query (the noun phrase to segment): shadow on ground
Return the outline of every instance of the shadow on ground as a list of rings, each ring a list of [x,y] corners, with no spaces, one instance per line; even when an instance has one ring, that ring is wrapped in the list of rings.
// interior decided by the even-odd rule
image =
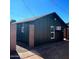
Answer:
[[[69,59],[69,42],[67,41],[64,41],[60,42],[52,43],[41,46],[37,47],[31,51],[37,51],[40,55],[42,57],[45,59]]]
[[[11,51],[10,54],[10,59],[20,59],[20,57],[16,51]]]
[[[28,45],[22,42],[18,41],[17,42],[16,44],[24,48],[29,49],[30,49]]]

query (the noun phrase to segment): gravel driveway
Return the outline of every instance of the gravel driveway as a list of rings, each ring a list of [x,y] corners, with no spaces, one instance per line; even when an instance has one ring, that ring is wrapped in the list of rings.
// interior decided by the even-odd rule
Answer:
[[[62,41],[60,42],[51,43],[47,44],[41,45],[37,47],[33,48],[35,49],[30,49],[30,50],[26,48],[23,48],[17,45],[17,47],[16,48],[18,49],[16,49],[18,53],[21,59],[69,59],[69,42],[67,41]]]
[[[67,41],[63,41],[61,42],[57,42],[48,44],[41,46],[38,47],[32,50],[33,51],[37,51],[40,55],[41,56],[45,59],[69,59],[69,42]]]

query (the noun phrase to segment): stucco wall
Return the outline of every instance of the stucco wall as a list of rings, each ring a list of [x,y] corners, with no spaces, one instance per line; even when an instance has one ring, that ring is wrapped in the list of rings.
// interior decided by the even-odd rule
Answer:
[[[34,25],[32,24],[30,25],[29,26],[29,46],[30,48],[34,48]]]
[[[10,24],[10,49],[11,51],[15,51],[16,49],[16,24]]]

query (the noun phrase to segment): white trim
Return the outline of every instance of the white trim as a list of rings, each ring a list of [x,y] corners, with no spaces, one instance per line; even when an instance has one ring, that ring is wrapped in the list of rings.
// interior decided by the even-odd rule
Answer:
[[[54,37],[51,37],[51,39],[54,39]]]
[[[52,32],[50,33],[54,33],[56,32]]]
[[[55,28],[54,26],[50,26],[50,29],[53,29],[54,31],[49,32],[52,34],[53,32],[53,38],[51,35],[51,39],[55,39]]]
[[[54,26],[50,26],[50,28],[54,28]]]
[[[22,24],[21,31],[23,34],[24,32],[24,24]]]
[[[56,30],[61,30],[61,26],[56,26]]]
[[[57,19],[58,18],[54,18],[55,22]]]
[[[55,32],[53,32],[53,38],[51,35],[51,39],[55,39]]]

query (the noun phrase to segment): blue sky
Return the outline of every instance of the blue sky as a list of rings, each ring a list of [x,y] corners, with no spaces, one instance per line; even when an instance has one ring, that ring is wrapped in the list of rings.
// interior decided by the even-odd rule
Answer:
[[[65,21],[63,22],[68,22],[69,20],[69,0],[10,0],[10,17],[11,19],[15,19],[16,21],[20,21],[24,19],[30,18],[35,16],[39,16],[45,14],[53,12],[55,12]]]

